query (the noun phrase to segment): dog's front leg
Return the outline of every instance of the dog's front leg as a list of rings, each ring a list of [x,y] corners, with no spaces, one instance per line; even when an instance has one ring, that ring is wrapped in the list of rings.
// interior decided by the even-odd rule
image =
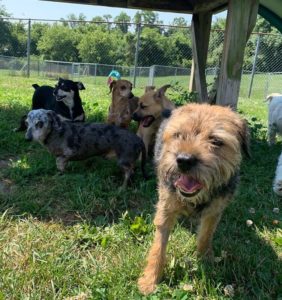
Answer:
[[[127,167],[129,166],[122,166],[122,167],[124,171],[124,179],[123,183],[121,187],[121,190],[123,190],[127,187],[129,179],[130,179],[134,172],[133,170],[133,166]]]
[[[203,210],[200,220],[200,224],[198,229],[197,240],[197,251],[199,256],[207,258],[211,260],[213,259],[212,239],[218,223],[219,223],[222,213],[226,206],[227,206],[229,197],[221,197],[216,199],[213,199],[211,203],[207,208]]]
[[[157,283],[160,281],[165,262],[166,247],[168,240],[170,231],[174,224],[176,218],[176,214],[168,209],[165,202],[163,204],[160,200],[157,207],[156,215],[154,221],[155,227],[156,225],[156,230],[153,243],[149,252],[147,259],[147,264],[143,273],[142,277],[140,277],[138,281],[138,285],[140,292],[146,295],[152,293],[156,288]]]
[[[56,158],[56,165],[58,170],[63,173],[65,170],[65,168],[67,163],[67,159],[65,157],[61,156],[60,156]]]
[[[153,134],[149,133],[147,135],[143,135],[143,139],[142,137],[146,150],[146,154],[148,158],[149,151],[149,148],[152,142],[153,138]]]

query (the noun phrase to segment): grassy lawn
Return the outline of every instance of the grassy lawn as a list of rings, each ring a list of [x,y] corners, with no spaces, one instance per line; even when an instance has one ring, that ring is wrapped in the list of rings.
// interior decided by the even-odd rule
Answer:
[[[241,98],[238,108],[239,112],[249,120],[252,131],[252,158],[243,162],[241,172],[241,184],[234,200],[226,210],[215,235],[214,246],[216,261],[212,266],[197,259],[195,253],[195,235],[188,230],[191,226],[187,220],[180,219],[170,238],[168,249],[168,260],[162,281],[154,295],[144,297],[139,294],[136,281],[144,265],[144,260],[154,233],[152,222],[157,195],[153,168],[149,162],[146,167],[153,176],[144,183],[139,168],[131,186],[124,192],[117,192],[122,180],[122,174],[115,162],[97,157],[81,162],[72,162],[63,176],[58,174],[55,165],[55,159],[39,144],[25,142],[23,133],[15,133],[11,130],[17,126],[20,117],[29,110],[33,91],[32,83],[55,85],[55,80],[1,76],[0,81],[0,272],[0,299],[156,299],[230,299],[224,289],[228,284],[234,287],[234,299],[282,299],[282,270],[281,266],[282,248],[281,213],[274,213],[272,208],[281,208],[281,201],[271,190],[277,159],[281,151],[281,142],[271,148],[266,145],[267,106],[260,95],[252,100]],[[83,81],[87,89],[81,92],[88,121],[101,121],[105,118],[110,99],[107,86]],[[245,222],[250,219],[254,224],[248,228]],[[141,96],[143,89],[137,89],[134,94]]]

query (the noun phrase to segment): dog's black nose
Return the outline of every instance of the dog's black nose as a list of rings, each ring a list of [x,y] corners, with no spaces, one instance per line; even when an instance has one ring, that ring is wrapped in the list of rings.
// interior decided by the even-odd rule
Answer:
[[[189,170],[197,164],[198,160],[196,156],[191,154],[180,154],[178,155],[177,155],[176,159],[178,167],[181,171],[187,171]]]
[[[32,142],[33,136],[32,138],[32,134],[28,129],[25,135],[25,139],[30,142],[31,140]]]
[[[141,119],[138,115],[137,113],[133,113],[132,118],[133,120],[137,121],[137,122],[141,120]]]

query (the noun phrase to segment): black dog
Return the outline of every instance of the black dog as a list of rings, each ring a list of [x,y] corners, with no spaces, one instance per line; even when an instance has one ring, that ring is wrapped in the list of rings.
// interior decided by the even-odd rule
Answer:
[[[55,86],[55,88],[46,85],[40,86],[37,84],[33,84],[35,91],[32,98],[32,110],[37,109],[44,109],[51,110],[55,111],[61,120],[65,120],[75,122],[85,122],[85,114],[82,105],[81,99],[79,95],[79,90],[83,90],[85,89],[84,85],[80,82],[76,82],[60,78],[58,82]],[[22,116],[19,128],[15,129],[15,131],[24,131],[26,128],[25,119],[26,121],[26,116]]]

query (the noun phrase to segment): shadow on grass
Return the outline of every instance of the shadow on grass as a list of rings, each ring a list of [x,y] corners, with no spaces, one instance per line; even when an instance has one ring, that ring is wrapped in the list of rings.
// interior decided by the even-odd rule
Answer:
[[[0,211],[10,209],[12,214],[19,215],[31,215],[43,220],[57,219],[66,224],[84,221],[101,225],[106,225],[119,219],[125,211],[129,211],[132,216],[144,213],[152,213],[156,195],[156,182],[154,176],[146,182],[142,177],[139,162],[136,168],[136,173],[130,186],[124,191],[120,191],[124,175],[115,160],[105,160],[98,156],[84,161],[70,162],[65,174],[61,175],[57,171],[55,163],[55,157],[49,154],[46,149],[37,143],[30,143],[25,140],[23,132],[14,133],[12,130],[25,109],[21,106],[5,107],[0,114],[0,125],[4,127],[1,136],[4,145],[1,149],[1,159],[6,165],[0,172],[0,179],[9,181],[13,186],[10,193],[0,195],[3,200],[0,204]],[[99,121],[104,117],[98,111],[98,116],[89,115],[89,119]],[[150,162],[147,162],[147,170],[152,176],[154,172]]]
[[[10,214],[21,217],[30,215],[44,221],[57,220],[66,225],[82,222],[104,226],[118,221],[127,210],[131,217],[142,215],[153,214],[156,201],[156,181],[154,177],[145,182],[138,167],[133,184],[124,192],[118,192],[123,176],[115,161],[103,160],[99,156],[86,161],[71,163],[65,175],[59,175],[56,169],[54,157],[38,144],[25,142],[23,133],[15,133],[11,131],[16,125],[20,117],[24,112],[24,107],[14,107],[5,108],[0,112],[1,132],[1,154],[6,160],[11,156],[11,160],[8,166],[0,170],[0,180],[8,179],[14,185],[14,189],[5,194],[1,194],[0,209],[2,213],[8,209]],[[176,262],[166,267],[163,283],[168,286],[177,289],[180,284],[193,282],[195,277],[204,284],[195,288],[204,296],[218,295],[218,288],[222,289],[226,285],[233,285],[237,299],[275,299],[281,296],[281,263],[272,247],[279,247],[279,240],[275,238],[275,234],[269,235],[267,231],[278,232],[278,227],[272,222],[279,217],[273,213],[273,207],[279,207],[278,199],[272,192],[271,188],[278,156],[281,150],[281,145],[276,145],[270,150],[263,138],[254,134],[252,146],[252,159],[243,162],[241,172],[241,182],[238,193],[234,200],[226,210],[216,232],[214,242],[215,255],[221,259],[212,265],[198,261],[192,264],[186,261],[182,251],[171,246],[170,255],[174,256]],[[254,225],[247,228],[246,223],[248,219],[252,220]],[[97,121],[102,115],[97,116],[97,120],[93,114],[88,117]],[[147,167],[153,175],[153,169],[149,161]],[[250,213],[250,208],[254,209],[255,213]],[[190,293],[180,289],[180,293]]]

